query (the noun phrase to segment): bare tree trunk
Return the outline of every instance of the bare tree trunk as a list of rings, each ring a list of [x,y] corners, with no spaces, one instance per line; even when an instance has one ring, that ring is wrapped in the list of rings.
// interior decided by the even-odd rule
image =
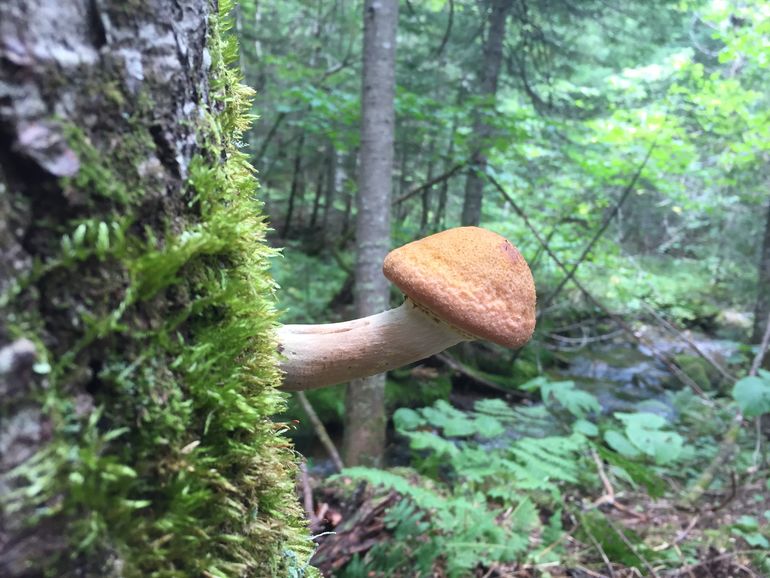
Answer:
[[[432,199],[434,195],[433,187],[428,187],[421,196],[421,209],[420,232],[420,236],[425,236],[427,233],[430,209]],[[428,183],[433,179],[435,161],[434,157],[436,145],[436,138],[432,136],[428,148],[428,165],[425,178]]]
[[[438,193],[437,207],[434,216],[433,228],[434,232],[444,228],[446,217],[446,207],[449,190],[449,183],[450,179],[444,179],[441,184]],[[449,170],[453,163],[455,140],[455,135],[457,128],[458,120],[457,115],[454,116],[449,136],[449,142],[443,166],[445,174]]]
[[[338,186],[338,170],[337,166],[338,160],[338,155],[333,143],[329,142],[325,156],[326,180],[324,194],[324,203],[322,216],[321,235],[321,244],[325,246],[328,238],[329,220],[332,210]]]
[[[318,215],[323,194],[324,183],[326,182],[327,172],[324,166],[320,166],[316,175],[315,192],[312,206],[312,210],[309,225],[311,229],[315,229],[316,225],[317,225]]]
[[[290,575],[287,551],[307,548],[301,513],[293,494],[294,456],[269,417],[283,406],[277,385],[270,279],[266,277],[265,229],[252,198],[257,185],[237,144],[249,106],[249,95],[227,66],[216,3],[208,0],[100,1],[1,0],[0,5],[0,575],[4,578],[116,576]]]
[[[282,235],[284,239],[289,237],[292,220],[295,206],[298,196],[301,203],[304,198],[304,180],[302,162],[302,154],[304,146],[305,134],[304,129],[299,137],[296,148],[293,166],[293,172],[287,210]]]
[[[350,232],[352,216],[352,210],[354,199],[351,190],[353,179],[350,175],[354,175],[358,169],[358,148],[349,152],[343,164],[344,170],[344,181],[342,187],[345,193],[345,208],[343,216],[342,231],[341,238],[347,238]]]
[[[486,170],[487,161],[486,152],[487,142],[492,130],[485,117],[494,112],[498,81],[501,65],[507,18],[512,6],[512,0],[490,0],[488,11],[488,30],[483,53],[483,60],[478,94],[485,100],[474,111],[474,122],[473,145],[470,168],[467,177],[461,221],[463,225],[478,225],[481,219],[484,179],[483,174]]]
[[[362,95],[361,144],[356,229],[357,251],[356,276],[356,310],[359,317],[383,311],[388,305],[388,284],[381,271],[382,263],[390,247],[390,213],[393,159],[396,30],[398,21],[398,0],[366,0],[364,7],[364,41]],[[344,457],[346,465],[380,464],[384,452],[386,420],[384,402],[385,374],[351,382],[347,389],[345,424]]]
[[[752,341],[755,343],[760,343],[765,331],[765,325],[770,314],[770,205],[768,205],[766,216],[766,222],[759,266],[758,269],[758,291],[755,312]],[[764,362],[767,366],[768,361]]]

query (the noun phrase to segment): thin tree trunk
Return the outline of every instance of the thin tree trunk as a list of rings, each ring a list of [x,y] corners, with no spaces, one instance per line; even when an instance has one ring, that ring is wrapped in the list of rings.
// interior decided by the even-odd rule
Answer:
[[[302,155],[305,137],[304,130],[300,135],[295,152],[292,181],[291,184],[287,210],[282,235],[285,240],[289,235],[295,207],[298,196],[301,201],[304,196],[304,184],[302,172]]]
[[[253,198],[257,184],[236,142],[249,108],[248,91],[234,83],[235,71],[228,71],[216,2],[207,0],[97,1],[1,0],[0,5],[0,469],[0,577],[238,576],[296,575],[309,553],[302,515],[294,496],[295,458],[269,417],[281,407],[273,336],[272,285],[266,274],[269,249],[259,241],[266,231]],[[306,553],[289,563],[298,548]]]
[[[427,232],[431,201],[433,196],[433,186],[425,189],[421,197],[421,211],[420,232],[420,236],[425,236]],[[431,138],[428,150],[428,157],[429,159],[426,174],[426,181],[429,182],[433,179],[434,165],[435,164],[434,157],[436,142],[436,138]]]
[[[326,167],[319,167],[316,179],[315,193],[313,203],[310,224],[310,228],[315,228],[317,221],[320,208],[321,199],[323,194],[324,183],[326,178],[326,171],[322,170]]]
[[[383,311],[388,307],[388,284],[381,271],[382,263],[390,247],[390,206],[393,160],[396,31],[398,20],[398,0],[366,0],[364,7],[364,41],[362,95],[361,150],[356,228],[357,255],[356,272],[356,310],[359,317]],[[347,465],[380,464],[384,453],[386,420],[384,402],[385,374],[354,381],[348,386],[346,400],[344,459]]]
[[[433,227],[435,232],[436,231],[444,228],[446,213],[446,207],[449,189],[449,178],[441,182],[438,197],[437,205],[434,217],[434,222]],[[455,114],[450,133],[449,145],[444,163],[444,172],[446,173],[453,161],[455,141],[455,134],[457,127],[458,120]]]
[[[464,201],[461,220],[463,225],[478,225],[480,221],[485,180],[483,174],[486,170],[487,163],[486,150],[491,132],[491,128],[486,120],[486,115],[494,113],[495,101],[501,64],[507,17],[512,5],[512,0],[491,0],[488,12],[488,32],[484,47],[482,67],[478,93],[484,101],[474,111],[473,148],[471,156],[471,165],[466,182]]]
[[[325,247],[328,237],[329,220],[336,195],[338,184],[338,172],[337,168],[338,156],[334,145],[330,142],[327,146],[325,166],[326,170],[326,181],[324,193],[324,203],[322,217],[321,244]]]
[[[765,332],[765,325],[770,314],[770,205],[768,205],[766,216],[766,221],[762,246],[760,261],[758,269],[758,289],[753,330],[753,335],[752,342],[759,343]],[[770,361],[765,360],[765,366],[769,366]]]
[[[343,217],[342,232],[341,237],[346,238],[350,232],[352,216],[352,209],[354,197],[350,190],[350,187],[343,185],[345,192],[345,209]],[[347,157],[345,176],[345,182],[352,186],[352,179],[348,175],[355,174],[358,169],[358,151],[357,149],[350,152]]]

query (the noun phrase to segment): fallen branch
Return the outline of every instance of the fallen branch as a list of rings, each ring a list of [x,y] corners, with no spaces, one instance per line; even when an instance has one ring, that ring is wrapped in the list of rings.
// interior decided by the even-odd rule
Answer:
[[[469,378],[475,382],[483,386],[504,394],[521,398],[525,398],[527,395],[520,391],[505,388],[485,378],[470,368],[445,353],[440,353],[434,356],[441,361],[454,371]]]
[[[651,305],[641,300],[643,306],[662,326],[683,341],[699,356],[711,365],[725,378],[730,381],[734,381],[737,379],[725,369],[722,365],[718,363],[704,352],[680,329],[660,315]]]

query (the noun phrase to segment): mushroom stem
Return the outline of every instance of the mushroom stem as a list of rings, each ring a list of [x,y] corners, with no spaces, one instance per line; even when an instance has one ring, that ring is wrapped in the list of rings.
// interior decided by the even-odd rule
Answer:
[[[372,316],[340,323],[313,325],[284,325],[277,330],[279,349],[285,358],[280,366],[284,374],[282,389],[292,391],[314,389],[376,374],[408,364],[430,356],[469,338],[445,323],[433,317],[407,298],[401,306]]]

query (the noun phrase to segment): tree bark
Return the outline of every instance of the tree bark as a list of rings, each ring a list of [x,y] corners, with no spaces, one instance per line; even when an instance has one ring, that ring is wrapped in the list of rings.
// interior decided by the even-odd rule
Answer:
[[[492,130],[486,119],[494,111],[499,75],[501,67],[507,17],[512,7],[512,0],[490,0],[488,11],[488,30],[483,52],[483,59],[478,93],[482,100],[479,106],[474,110],[473,147],[471,154],[471,166],[467,176],[461,221],[464,226],[476,226],[480,223],[483,197],[484,175],[487,164],[486,150]]]
[[[364,34],[362,96],[361,153],[359,169],[356,228],[357,253],[356,272],[356,310],[359,318],[388,309],[389,284],[380,271],[383,261],[390,248],[390,205],[393,163],[396,31],[398,20],[398,0],[366,0],[364,7]],[[384,452],[386,423],[384,401],[385,374],[354,381],[347,388],[344,445],[344,458],[347,465],[376,465],[380,463]]]
[[[758,270],[758,288],[757,299],[755,307],[752,343],[760,343],[764,334],[768,317],[770,314],[770,205],[768,205],[766,216],[766,221],[759,265]],[[767,366],[770,362],[766,360],[765,365]]]
[[[249,95],[228,65],[220,23],[215,2],[207,0],[158,0],[154,2],[7,0],[0,1],[0,577],[288,575],[286,551],[307,550],[300,510],[293,495],[294,457],[269,417],[284,404],[278,393],[270,280],[266,276],[268,250],[262,241],[265,229],[253,200],[257,184],[236,142],[245,126]]]

